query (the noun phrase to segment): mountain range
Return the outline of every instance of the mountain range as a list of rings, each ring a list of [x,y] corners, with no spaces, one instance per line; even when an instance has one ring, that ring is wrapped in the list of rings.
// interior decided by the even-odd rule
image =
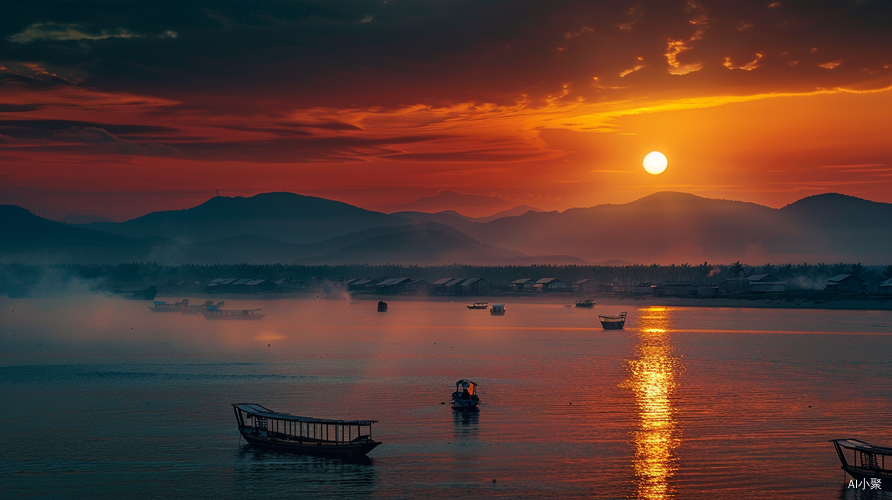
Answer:
[[[608,204],[548,213],[524,206],[492,217],[475,219],[450,211],[434,213],[408,212],[385,214],[326,199],[287,193],[267,193],[249,197],[215,197],[190,209],[156,212],[121,223],[103,221],[71,225],[38,217],[18,206],[0,205],[0,262],[109,263],[151,261],[168,264],[247,263],[328,264],[348,263],[437,265],[454,263],[502,265],[545,264],[651,263],[742,262],[753,264],[800,262],[860,262],[866,264],[889,264],[892,244],[892,205],[833,193],[807,197],[779,209],[745,202],[711,199],[684,193],[660,192],[626,204]]]

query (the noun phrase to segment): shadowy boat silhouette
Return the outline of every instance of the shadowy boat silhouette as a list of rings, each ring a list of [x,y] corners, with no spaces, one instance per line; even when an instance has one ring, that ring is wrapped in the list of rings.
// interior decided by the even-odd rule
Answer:
[[[599,319],[604,330],[608,330],[623,329],[627,313],[622,311],[618,316],[609,316],[599,315]]]

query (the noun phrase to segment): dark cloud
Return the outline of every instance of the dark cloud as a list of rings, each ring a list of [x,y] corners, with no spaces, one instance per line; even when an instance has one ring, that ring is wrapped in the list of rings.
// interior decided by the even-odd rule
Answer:
[[[863,84],[892,77],[888,66],[892,61],[892,4],[884,0],[804,2],[790,1],[769,9],[766,2],[670,1],[493,1],[415,2],[393,1],[299,2],[93,2],[87,5],[32,2],[8,12],[0,23],[0,61],[41,62],[88,74],[84,83],[101,88],[148,93],[218,107],[394,106],[417,103],[482,102],[510,103],[526,95],[533,105],[543,105],[556,96],[594,100],[626,98],[657,91],[697,94],[707,87],[718,93],[751,93]],[[677,58],[703,68],[680,77],[668,73],[667,53],[669,40],[690,42]],[[722,64],[727,56],[743,65],[759,53],[764,54],[756,71],[731,71]],[[831,73],[818,64],[843,60]],[[619,73],[639,65],[643,68],[621,79]],[[48,26],[65,35],[27,36],[50,32]]]

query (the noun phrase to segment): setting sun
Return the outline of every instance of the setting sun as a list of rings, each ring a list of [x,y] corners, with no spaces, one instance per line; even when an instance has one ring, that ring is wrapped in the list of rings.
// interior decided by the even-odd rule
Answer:
[[[643,166],[646,171],[651,174],[656,175],[660,174],[665,171],[668,161],[665,155],[657,151],[653,151],[646,155],[643,161]]]

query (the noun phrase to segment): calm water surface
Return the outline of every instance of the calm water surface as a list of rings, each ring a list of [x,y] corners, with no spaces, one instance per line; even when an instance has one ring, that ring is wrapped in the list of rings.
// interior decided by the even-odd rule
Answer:
[[[390,301],[390,312],[377,314],[374,301],[321,300],[227,301],[232,308],[263,307],[268,316],[259,322],[209,322],[200,317],[149,312],[145,303],[86,296],[66,299],[0,300],[0,393],[6,406],[0,417],[5,432],[0,444],[0,495],[4,498],[443,498],[466,497],[507,498],[733,499],[765,498],[828,499],[892,498],[892,494],[849,489],[829,439],[851,437],[892,445],[892,312],[642,307],[597,304],[593,310],[546,303],[510,302],[504,318],[465,308],[462,302]],[[257,402],[278,411],[326,418],[377,419],[374,436],[383,442],[364,463],[255,451],[239,439],[230,403]],[[446,403],[457,379],[470,378],[480,383],[481,411],[470,415],[453,412]],[[601,331],[596,314],[612,314],[630,311],[625,331]]]

